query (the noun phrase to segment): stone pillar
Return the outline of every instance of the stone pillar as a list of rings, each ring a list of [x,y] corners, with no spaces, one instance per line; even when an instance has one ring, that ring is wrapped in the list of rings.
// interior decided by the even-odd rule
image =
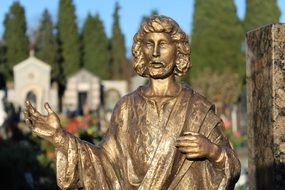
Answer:
[[[281,157],[284,156],[280,149],[280,145],[285,142],[285,24],[270,24],[247,33],[246,38],[247,85],[248,95],[248,134],[249,156],[249,189],[284,189],[285,185],[285,164]]]

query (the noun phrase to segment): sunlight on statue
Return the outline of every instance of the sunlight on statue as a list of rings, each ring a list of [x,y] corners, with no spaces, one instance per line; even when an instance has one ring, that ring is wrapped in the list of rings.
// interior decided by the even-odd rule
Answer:
[[[59,118],[52,110],[49,105],[45,103],[45,109],[49,112],[47,116],[40,114],[28,101],[24,112],[26,123],[34,133],[52,143],[56,148],[56,164],[57,182],[60,188],[65,189],[81,188],[88,189],[138,189],[142,190],[177,189],[206,189],[210,190],[219,189],[233,189],[240,172],[240,163],[237,156],[223,132],[223,121],[215,114],[213,105],[187,85],[176,81],[176,76],[183,76],[191,66],[189,58],[190,48],[187,36],[175,21],[165,16],[153,16],[144,21],[134,39],[132,50],[134,58],[134,69],[140,75],[149,79],[148,83],[120,99],[114,109],[109,128],[102,142],[98,145],[93,145],[81,140],[65,131],[61,126]]]

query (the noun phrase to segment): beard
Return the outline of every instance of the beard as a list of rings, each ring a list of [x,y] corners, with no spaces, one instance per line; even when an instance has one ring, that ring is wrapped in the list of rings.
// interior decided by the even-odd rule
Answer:
[[[152,62],[146,67],[145,74],[154,79],[164,79],[168,77],[174,73],[175,64],[167,64],[167,65],[162,62]]]

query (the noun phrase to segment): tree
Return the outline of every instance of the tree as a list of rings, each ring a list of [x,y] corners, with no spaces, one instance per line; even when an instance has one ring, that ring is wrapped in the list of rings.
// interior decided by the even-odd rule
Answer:
[[[3,37],[6,48],[6,62],[8,70],[8,80],[12,80],[12,70],[13,66],[28,57],[28,53],[29,43],[28,38],[26,34],[26,28],[25,13],[24,8],[20,5],[21,4],[17,1],[13,3],[5,17],[4,24],[5,29]]]
[[[59,46],[61,54],[62,64],[64,71],[65,76],[70,76],[70,75],[75,73],[79,68],[80,64],[80,46],[79,41],[78,28],[76,23],[75,8],[73,4],[72,0],[60,0],[58,16],[58,34]]]
[[[119,23],[119,10],[120,8],[118,3],[116,3],[115,8],[115,10],[113,14],[113,23],[112,32],[111,45],[112,59],[111,63],[112,69],[112,78],[115,79],[129,79],[130,75],[130,66],[128,63],[126,56],[126,50],[125,46],[124,37],[121,31]]]
[[[56,79],[59,74],[59,66],[57,60],[57,43],[55,35],[54,37],[53,25],[50,14],[49,14],[48,10],[44,10],[42,17],[41,23],[36,33],[35,45],[36,55],[39,58],[47,63],[51,65],[52,69],[51,78],[54,82]]]
[[[232,0],[226,0],[228,1],[220,0],[215,1],[209,0],[196,0],[195,2],[194,23],[192,37],[192,58],[193,68],[190,76],[193,78],[197,77],[204,69],[209,68],[211,71],[219,73],[225,72],[226,69],[238,73],[241,78],[245,72],[245,64],[243,60],[243,56],[241,50],[242,45],[241,41],[243,32],[241,24],[236,14],[236,8]]]
[[[151,15],[145,16],[143,16],[141,22],[140,26],[142,24],[144,20],[150,16],[159,15],[159,12],[156,10],[152,10],[150,14]]]
[[[244,22],[244,32],[247,32],[255,28],[271,23],[277,22],[279,21],[280,13],[276,0],[265,0],[267,1],[261,0],[246,0],[246,12]]]
[[[215,103],[217,107],[222,108],[226,105],[230,105],[235,103],[238,99],[241,92],[241,84],[238,74],[230,71],[225,72],[221,73],[218,73],[209,69],[210,68],[205,68],[199,75],[199,77],[195,78],[192,82],[193,87],[200,93],[208,98],[211,102]],[[209,76],[211,76],[210,80]]]
[[[110,60],[109,41],[105,33],[103,24],[98,14],[93,18],[93,16],[89,14],[86,19],[83,28],[82,35],[83,57],[83,64],[84,68],[85,68],[93,73],[102,79],[110,79],[111,75]]]
[[[6,87],[6,72],[7,70],[5,62],[5,49],[3,44],[0,40],[0,89],[2,89]]]
[[[5,51],[4,46],[2,41],[0,41],[0,64],[4,63],[5,57]]]

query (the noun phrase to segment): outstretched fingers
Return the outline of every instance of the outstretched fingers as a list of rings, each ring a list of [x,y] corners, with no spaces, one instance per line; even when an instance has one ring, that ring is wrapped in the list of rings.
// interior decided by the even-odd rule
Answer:
[[[28,127],[32,128],[33,126],[31,119],[31,117],[27,109],[23,111],[25,119],[25,122]]]
[[[27,119],[25,119],[25,124],[31,129],[33,129],[34,128],[32,123],[31,120]]]
[[[53,111],[48,103],[47,104],[46,102],[44,106],[49,115],[52,114],[54,114],[54,111]]]
[[[31,115],[35,116],[33,117],[38,117],[42,116],[32,105],[28,100],[26,103],[26,109],[30,114]]]
[[[25,120],[25,124],[30,128],[33,128],[33,125],[29,114],[26,109],[23,113],[24,113]]]
[[[34,109],[31,103],[29,102],[31,101],[26,101],[25,104],[27,110],[31,110]]]

